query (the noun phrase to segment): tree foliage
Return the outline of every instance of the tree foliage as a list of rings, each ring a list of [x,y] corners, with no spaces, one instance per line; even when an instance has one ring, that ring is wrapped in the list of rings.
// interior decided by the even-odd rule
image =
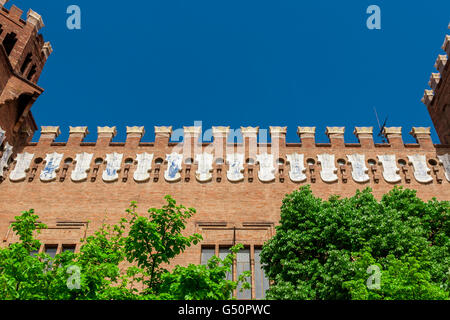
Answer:
[[[33,210],[28,211],[17,217],[11,228],[19,237],[20,241],[0,250],[0,300],[149,300],[162,299],[168,300],[179,299],[185,300],[196,299],[230,299],[239,282],[243,282],[246,289],[250,285],[244,281],[244,275],[237,281],[226,281],[226,274],[230,271],[237,252],[243,245],[236,245],[224,260],[214,257],[205,265],[176,266],[172,271],[165,269],[171,260],[191,246],[202,240],[201,235],[195,234],[188,236],[183,235],[187,220],[195,214],[195,210],[177,204],[170,196],[166,196],[167,204],[160,209],[150,208],[146,216],[137,214],[137,204],[133,202],[127,211],[128,215],[115,225],[105,225],[91,236],[85,238],[78,253],[62,252],[53,258],[44,253],[34,255],[30,254],[42,245],[35,237],[45,225],[37,223],[38,219]]]
[[[325,201],[314,196],[309,186],[285,196],[281,210],[281,220],[275,236],[264,245],[261,256],[267,276],[272,280],[273,284],[267,294],[268,299],[400,299],[404,300],[417,299],[449,299],[450,238],[450,206],[448,201],[438,201],[434,199],[428,202],[421,201],[413,190],[395,188],[377,201],[369,189],[357,192],[355,196],[344,200],[334,195]],[[370,268],[378,268],[381,272],[379,289],[371,285],[373,273]]]

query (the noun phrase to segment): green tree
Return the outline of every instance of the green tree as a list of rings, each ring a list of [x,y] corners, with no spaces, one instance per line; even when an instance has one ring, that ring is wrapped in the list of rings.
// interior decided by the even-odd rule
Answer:
[[[275,236],[264,245],[261,256],[267,276],[272,280],[273,284],[267,294],[268,299],[449,299],[450,235],[450,206],[448,201],[438,201],[434,199],[428,202],[421,201],[413,190],[395,188],[377,201],[369,189],[357,192],[355,196],[344,200],[334,195],[325,201],[314,196],[309,186],[285,196],[281,210],[281,219]],[[369,266],[380,270],[380,289],[366,284],[371,275]]]
[[[132,203],[127,211],[128,216],[115,225],[104,225],[92,235],[85,239],[78,253],[64,252],[52,258],[44,253],[33,256],[32,252],[38,250],[41,244],[34,236],[46,225],[37,223],[38,217],[33,210],[22,213],[12,225],[12,229],[19,237],[20,241],[0,250],[0,300],[98,300],[209,299],[230,299],[239,282],[243,282],[243,287],[248,288],[249,284],[245,282],[246,273],[237,281],[226,281],[226,273],[230,271],[237,252],[243,245],[238,245],[233,248],[232,253],[222,260],[214,256],[206,266],[190,265],[186,267],[177,266],[171,271],[165,269],[173,258],[185,251],[187,247],[197,244],[203,238],[198,234],[187,236],[183,235],[187,220],[195,214],[195,210],[176,204],[175,200],[167,196],[167,204],[160,209],[150,208],[147,215],[138,215],[136,203]]]

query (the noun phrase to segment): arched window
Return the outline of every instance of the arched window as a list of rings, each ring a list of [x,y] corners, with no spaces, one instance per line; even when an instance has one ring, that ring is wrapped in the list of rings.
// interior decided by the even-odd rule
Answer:
[[[17,35],[13,32],[9,33],[8,33],[3,41],[3,45],[8,56],[9,56],[17,41]]]

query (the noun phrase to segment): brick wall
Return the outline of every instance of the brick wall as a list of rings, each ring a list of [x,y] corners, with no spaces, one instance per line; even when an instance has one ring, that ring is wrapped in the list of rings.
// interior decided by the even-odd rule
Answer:
[[[438,155],[450,154],[450,146],[432,144],[428,129],[416,128],[412,131],[419,143],[404,145],[398,133],[398,128],[386,128],[390,144],[374,144],[368,128],[359,128],[356,132],[360,140],[359,144],[346,144],[343,139],[343,128],[329,128],[330,144],[316,144],[311,129],[299,128],[302,143],[284,143],[285,131],[272,127],[272,144],[257,144],[256,139],[244,138],[244,144],[221,144],[226,140],[217,136],[213,143],[196,145],[196,138],[185,141],[185,148],[168,142],[170,130],[157,130],[155,143],[140,143],[139,130],[130,130],[126,143],[111,143],[115,128],[100,128],[98,143],[82,143],[87,128],[72,128],[68,143],[53,143],[60,129],[56,127],[44,127],[40,140],[25,147],[23,151],[34,155],[24,181],[12,182],[8,177],[17,165],[13,162],[0,185],[0,233],[4,238],[4,245],[12,241],[8,231],[9,224],[21,211],[33,208],[40,217],[42,222],[54,225],[71,222],[80,223],[90,222],[86,234],[91,234],[104,223],[117,223],[131,201],[137,201],[141,214],[151,207],[161,207],[164,203],[163,196],[171,194],[180,204],[197,209],[197,213],[189,222],[186,233],[200,232],[204,237],[203,245],[233,245],[233,240],[249,245],[261,245],[274,234],[274,225],[278,224],[281,202],[284,196],[304,185],[310,184],[315,195],[326,198],[336,193],[344,197],[353,196],[356,190],[371,187],[377,199],[397,185],[417,190],[419,197],[428,200],[434,197],[440,200],[450,200],[450,182],[446,179],[444,166],[438,162]],[[168,183],[163,176],[168,164],[162,163],[157,181],[155,181],[156,158],[164,158],[175,149],[179,151],[185,160],[205,150],[212,150],[216,158],[225,158],[221,151],[225,150],[229,153],[238,148],[244,150],[246,160],[261,152],[278,153],[274,160],[281,158],[286,162],[280,166],[276,163],[275,181],[264,183],[258,179],[259,164],[244,164],[244,181],[231,183],[227,178],[228,165],[213,163],[212,180],[208,182],[198,182],[195,175],[198,165],[192,164],[188,175],[186,171],[187,165],[182,164],[181,181]],[[383,167],[378,161],[373,167],[367,162],[381,154],[395,154],[398,160],[406,160],[405,169],[399,165],[401,181],[394,184],[386,182],[382,175]],[[128,171],[124,170],[126,158],[136,159],[136,155],[144,152],[154,155],[149,180],[145,182],[134,182],[133,174],[137,167],[137,163],[128,164]],[[347,155],[363,153],[370,180],[364,183],[356,183],[352,177],[352,168],[347,160],[341,171],[338,159],[348,160]],[[84,152],[93,154],[85,182],[71,182],[71,175],[76,163],[63,164],[68,158],[76,159],[76,155]],[[96,166],[95,159],[106,159],[106,154],[115,153],[123,154],[117,181],[103,182],[102,174],[106,166],[104,162]],[[45,161],[35,164],[36,159],[46,160],[46,155],[56,152],[64,155],[54,181],[44,183],[40,179],[40,174],[45,166]],[[289,176],[290,166],[287,162],[287,154],[304,154],[307,181],[299,183],[292,182]],[[338,180],[331,183],[323,182],[320,175],[321,167],[316,156],[323,153],[334,154]],[[425,155],[432,180],[427,183],[419,183],[414,176],[414,167],[408,162],[408,156],[416,154]],[[201,245],[189,249],[175,260],[173,264],[200,263]],[[64,233],[55,230],[52,242],[65,242]],[[307,159],[315,159],[315,164],[310,168],[306,163]],[[253,170],[253,175],[249,175],[249,168]],[[47,233],[47,242],[52,237]],[[73,242],[73,237],[66,241]]]

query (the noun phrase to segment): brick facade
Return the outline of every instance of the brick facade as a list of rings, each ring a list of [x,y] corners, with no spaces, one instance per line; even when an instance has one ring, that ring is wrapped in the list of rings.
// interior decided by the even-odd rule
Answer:
[[[236,243],[242,243],[250,248],[252,260],[254,251],[273,235],[279,219],[281,202],[284,196],[308,183],[316,195],[325,198],[337,193],[343,197],[352,196],[358,190],[371,187],[377,199],[397,185],[415,189],[422,199],[450,200],[450,142],[447,138],[449,131],[449,103],[450,85],[448,66],[439,66],[442,76],[439,84],[432,83],[436,94],[425,95],[424,101],[428,106],[442,144],[433,144],[430,135],[430,128],[413,128],[410,133],[417,139],[417,144],[403,144],[402,129],[393,127],[383,129],[388,143],[374,144],[372,128],[358,127],[354,132],[360,142],[349,144],[344,141],[344,127],[329,127],[326,132],[331,142],[318,144],[315,140],[316,127],[298,127],[300,142],[286,143],[286,127],[270,127],[271,143],[257,140],[259,128],[241,128],[242,143],[229,143],[230,128],[214,127],[212,131],[213,143],[197,142],[204,135],[199,127],[185,127],[182,131],[184,142],[180,144],[170,142],[172,127],[155,127],[155,141],[151,143],[140,142],[145,132],[143,127],[127,127],[127,140],[122,143],[111,142],[117,128],[99,127],[97,143],[83,143],[88,131],[86,127],[71,127],[68,141],[64,143],[53,142],[60,132],[59,127],[42,127],[39,142],[30,144],[26,131],[32,134],[36,128],[30,110],[32,104],[43,90],[35,84],[51,48],[35,32],[43,23],[35,12],[27,22],[20,19],[21,11],[14,7],[9,10],[0,8],[1,40],[13,29],[19,36],[18,44],[11,52],[9,59],[4,48],[0,45],[0,125],[6,132],[6,142],[13,146],[13,153],[5,165],[0,182],[0,234],[4,246],[17,240],[9,228],[11,222],[21,211],[33,208],[49,228],[38,237],[46,244],[58,246],[59,251],[63,245],[79,244],[79,240],[91,234],[104,223],[118,223],[131,201],[137,201],[141,214],[151,207],[159,207],[164,204],[164,196],[170,194],[181,204],[197,209],[197,213],[189,222],[185,233],[200,232],[204,238],[203,244],[190,248],[174,260],[174,264],[201,263],[201,246],[211,248],[218,254],[221,246],[228,247]],[[226,175],[232,168],[233,162],[228,156],[243,153],[242,177],[235,180]],[[28,53],[32,52],[37,70],[32,80],[28,80],[20,70]],[[388,182],[385,176],[389,169],[379,158],[384,155],[395,155],[395,160],[389,164],[395,167],[392,173],[396,182]],[[181,156],[181,169],[164,174],[176,163],[166,157],[173,153]],[[142,158],[151,163],[151,169],[142,171]],[[210,163],[207,156],[198,160],[197,156],[203,153],[213,155]],[[71,174],[85,162],[86,167]],[[328,164],[326,155],[334,156]],[[30,98],[24,103],[23,94]],[[326,172],[327,165],[331,165],[331,171]],[[5,155],[5,141],[2,146]]]

